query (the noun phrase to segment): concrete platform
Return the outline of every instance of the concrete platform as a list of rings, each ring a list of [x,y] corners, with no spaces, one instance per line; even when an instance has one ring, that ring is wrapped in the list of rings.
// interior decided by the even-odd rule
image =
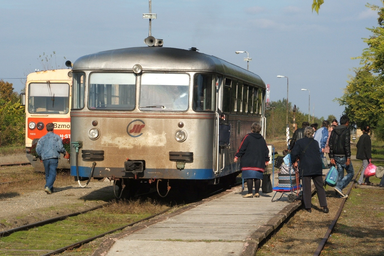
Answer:
[[[188,255],[193,256],[254,255],[259,243],[264,239],[275,229],[295,210],[301,205],[301,201],[289,203],[286,196],[275,202],[270,201],[275,192],[263,194],[258,198],[245,198],[241,197],[247,192],[242,192],[240,186],[234,188],[225,195],[208,201],[180,214],[165,219],[157,223],[145,227],[116,241],[105,255],[111,256],[130,255],[150,256],[154,255],[159,256],[165,255],[182,256]]]

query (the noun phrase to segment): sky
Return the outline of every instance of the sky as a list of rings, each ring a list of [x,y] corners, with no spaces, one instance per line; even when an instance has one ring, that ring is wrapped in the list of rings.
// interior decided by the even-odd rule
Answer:
[[[353,69],[360,66],[359,60],[351,58],[360,56],[366,45],[362,40],[372,35],[368,29],[377,26],[377,13],[366,7],[367,3],[382,6],[382,0],[325,0],[318,14],[311,9],[312,0],[162,0],[152,0],[152,13],[157,13],[157,19],[152,20],[152,36],[164,40],[164,46],[185,49],[196,47],[202,53],[216,56],[246,69],[248,64],[244,59],[248,54],[235,54],[235,51],[247,51],[250,57],[249,70],[259,75],[265,83],[270,85],[270,101],[279,101],[287,98],[287,86],[289,102],[306,115],[311,108],[311,114],[319,118],[331,115],[339,118],[345,108],[334,99],[342,96],[348,80],[354,75]],[[20,93],[25,85],[26,75],[37,70],[64,68],[66,59],[75,62],[81,56],[107,50],[131,47],[145,46],[144,39],[149,35],[149,20],[143,18],[143,13],[149,13],[149,0],[68,0],[64,1],[52,0],[0,0],[0,79],[13,84],[14,91]],[[279,74],[288,78],[277,78]]]

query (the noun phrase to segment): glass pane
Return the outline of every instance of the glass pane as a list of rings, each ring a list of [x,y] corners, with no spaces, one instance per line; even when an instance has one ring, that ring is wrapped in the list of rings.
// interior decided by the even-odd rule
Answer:
[[[223,97],[223,111],[229,113],[233,111],[233,106],[231,104],[231,80],[227,78],[224,86]]]
[[[248,109],[249,113],[254,113],[253,108],[253,103],[254,101],[253,96],[254,88],[249,88],[248,105]]]
[[[72,99],[72,109],[83,109],[84,107],[84,92],[85,84],[84,86],[85,80],[85,74],[83,73],[73,73],[73,80]]]
[[[243,111],[244,113],[248,113],[248,93],[249,87],[245,85],[243,91]]]
[[[188,109],[189,89],[189,76],[186,74],[166,74],[146,73],[142,75],[141,83],[140,96],[140,101],[139,106],[140,110],[149,111],[185,111]]]
[[[215,107],[215,86],[214,81],[211,75],[207,74],[196,74],[194,78],[193,104],[193,109],[196,111],[213,111]]]
[[[256,89],[255,87],[254,96],[254,102],[255,100],[254,105],[254,112],[255,114],[259,114],[258,109],[259,111],[259,103],[258,99],[259,89]]]
[[[134,74],[128,73],[93,73],[90,77],[89,94],[89,98],[88,105],[89,109],[108,110],[133,110],[135,107],[135,95],[136,89],[135,82],[136,78]]]
[[[69,84],[65,83],[30,83],[29,86],[29,92],[28,103],[29,113],[54,114],[64,114],[68,113],[69,109]]]
[[[259,95],[259,101],[258,99],[259,105],[258,103],[259,107],[258,113],[261,114],[262,114],[262,107],[264,103],[263,100],[263,96],[264,96],[262,92],[261,93],[261,89]]]
[[[243,107],[242,109],[243,103],[243,85],[239,84],[238,83],[238,87],[237,102],[237,111],[240,113],[244,112],[243,111]]]

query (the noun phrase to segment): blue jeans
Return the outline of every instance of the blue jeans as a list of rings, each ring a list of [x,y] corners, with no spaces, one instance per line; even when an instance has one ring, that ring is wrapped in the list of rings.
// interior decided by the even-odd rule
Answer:
[[[43,162],[45,170],[45,176],[46,182],[45,187],[47,187],[52,190],[53,189],[53,185],[55,181],[56,177],[56,169],[58,165],[58,159],[56,158],[53,158],[49,159],[43,160]]]
[[[341,190],[345,188],[353,178],[354,174],[354,170],[353,168],[352,161],[350,161],[350,165],[348,167],[346,164],[347,159],[345,156],[341,157],[335,156],[334,158],[338,172],[338,180],[336,186],[338,188]],[[344,178],[344,169],[346,170],[347,174]]]

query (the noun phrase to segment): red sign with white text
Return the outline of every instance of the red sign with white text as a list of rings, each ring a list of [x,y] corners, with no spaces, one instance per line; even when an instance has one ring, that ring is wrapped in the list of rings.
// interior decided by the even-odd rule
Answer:
[[[37,118],[28,118],[27,123],[27,137],[32,140],[35,139],[40,138],[47,134],[46,126],[49,122],[54,124],[54,130],[53,132],[58,135],[63,139],[70,139],[70,118],[45,118],[39,117]],[[34,123],[34,129],[30,129],[33,128],[33,124],[31,123]]]

